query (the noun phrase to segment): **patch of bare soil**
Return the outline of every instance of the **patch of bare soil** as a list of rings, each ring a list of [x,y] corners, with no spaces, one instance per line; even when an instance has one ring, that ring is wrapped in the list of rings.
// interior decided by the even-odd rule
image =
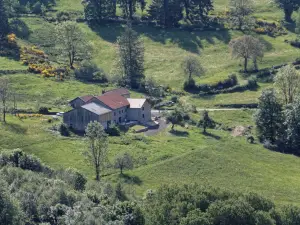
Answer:
[[[246,127],[242,126],[238,126],[234,128],[231,134],[233,135],[231,136],[238,137],[242,136],[246,135],[246,134],[248,130]]]

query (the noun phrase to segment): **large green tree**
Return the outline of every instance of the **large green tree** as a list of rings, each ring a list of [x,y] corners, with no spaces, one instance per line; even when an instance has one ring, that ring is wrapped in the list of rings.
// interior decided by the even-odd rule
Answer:
[[[86,136],[88,143],[88,148],[85,153],[89,161],[94,168],[95,169],[96,179],[98,182],[100,179],[100,175],[101,169],[103,169],[106,162],[107,162],[108,144],[108,136],[103,127],[100,123],[95,121],[88,124],[88,125],[85,132],[86,132]]]
[[[164,27],[170,27],[177,26],[179,22],[183,17],[183,12],[182,14],[183,8],[183,4],[182,0],[153,0],[148,10],[149,18],[153,21],[157,22],[160,25]]]
[[[254,4],[253,0],[230,0],[229,4],[230,12],[229,18],[231,26],[240,30],[244,30],[248,29],[252,26],[253,22],[253,17],[252,19],[251,15],[254,11]]]
[[[139,88],[142,80],[144,79],[144,47],[142,39],[139,36],[132,28],[131,24],[129,22],[125,27],[124,31],[118,39],[117,44],[118,44],[119,66],[120,72],[122,76],[123,81],[125,85],[128,85],[133,88]]]
[[[270,141],[270,142],[275,144],[276,140],[280,139],[281,131],[283,122],[282,107],[279,101],[276,96],[275,91],[272,89],[268,89],[263,91],[262,95],[260,96],[259,101],[258,109],[255,115],[255,120],[256,126],[258,133],[258,135],[261,141]]]
[[[291,65],[287,65],[287,66],[280,68],[278,72],[275,77],[275,86],[279,92],[285,104],[287,104],[292,103],[297,95],[299,94],[300,90],[300,73]]]
[[[285,117],[285,121],[284,123],[286,130],[285,129],[286,141],[286,146],[289,151],[294,151],[294,153],[299,154],[300,152],[300,98],[297,98],[295,101],[287,106],[284,112]]]
[[[65,58],[67,57],[70,68],[74,69],[74,64],[76,61],[78,62],[82,61],[86,59],[90,59],[92,50],[91,46],[88,41],[87,41],[83,32],[79,26],[76,22],[72,22],[68,21],[57,25],[56,30],[56,47],[58,51],[59,54]]]
[[[85,13],[85,17],[89,22],[90,23],[100,23],[105,19],[107,19],[115,16],[116,10],[116,5],[114,1],[110,0],[89,0],[85,2],[85,7],[84,11]]]
[[[285,18],[286,21],[291,22],[292,20],[292,14],[293,12],[298,10],[300,6],[300,1],[298,0],[275,0],[276,4],[281,8],[284,10]]]
[[[9,32],[9,26],[7,12],[6,12],[4,4],[4,0],[0,0],[0,39],[6,36]]]

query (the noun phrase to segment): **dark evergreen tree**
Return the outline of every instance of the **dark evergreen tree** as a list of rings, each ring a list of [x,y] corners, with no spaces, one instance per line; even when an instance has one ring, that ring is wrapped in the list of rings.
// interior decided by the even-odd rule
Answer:
[[[275,0],[278,6],[284,10],[285,18],[286,21],[291,22],[292,20],[292,18],[291,17],[293,12],[298,10],[300,6],[300,1],[298,0]]]
[[[122,10],[123,14],[126,18],[133,19],[133,16],[136,11],[137,6],[139,5],[142,11],[144,10],[146,5],[146,1],[144,0],[118,0],[119,5]]]
[[[212,0],[184,0],[185,4],[186,17],[193,22],[196,22],[206,24],[208,20],[208,14],[212,9],[213,11],[213,4]],[[189,7],[188,9],[186,8]]]
[[[0,0],[0,39],[7,35],[9,32],[9,26],[8,19],[4,4],[4,0]]]
[[[133,88],[139,88],[142,80],[144,79],[144,48],[143,43],[141,39],[137,33],[133,30],[129,22],[126,26],[124,31],[117,41],[118,45],[119,63],[119,67],[122,77],[124,84],[129,86]]]
[[[264,91],[259,99],[259,103],[258,110],[255,116],[255,120],[258,133],[259,137],[261,141],[269,141],[273,144],[278,140],[282,138],[281,133],[282,126],[283,122],[282,107],[277,98],[273,89],[268,89]]]
[[[115,1],[107,0],[88,0],[86,4],[85,5],[85,10],[84,8],[85,14],[85,18],[91,23],[100,23],[105,19],[110,18],[115,16],[116,10],[116,3]]]
[[[182,14],[183,8],[183,4],[182,0],[153,0],[151,4],[148,9],[149,19],[156,22],[160,25],[164,27],[170,27],[177,26],[179,21],[183,18],[183,12]]]

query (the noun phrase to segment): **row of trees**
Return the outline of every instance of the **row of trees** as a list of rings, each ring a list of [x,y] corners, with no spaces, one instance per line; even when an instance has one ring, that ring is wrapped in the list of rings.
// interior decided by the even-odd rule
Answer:
[[[272,89],[264,90],[259,100],[259,108],[255,117],[256,124],[260,140],[268,143],[288,152],[299,154],[300,144],[300,104],[299,92],[300,74],[293,66],[289,65],[280,69],[275,78],[275,82],[276,90]]]
[[[149,19],[156,22],[162,26],[167,27],[176,26],[183,17],[183,12],[185,10],[186,18],[192,22],[203,23],[207,23],[208,13],[213,9],[213,5],[211,0],[153,0],[149,6],[147,12],[149,16]],[[132,20],[137,8],[140,8],[144,12],[146,5],[146,0],[115,0],[111,1],[105,0],[89,0],[84,3],[85,5],[85,16],[87,20],[91,23],[100,23],[107,19],[112,18],[116,16],[116,9],[118,3],[125,17]]]
[[[150,4],[147,10],[148,19],[155,22],[164,27],[170,27],[178,25],[179,21],[185,16],[186,19],[192,23],[207,25],[209,12],[214,9],[213,2],[212,0],[153,0]],[[146,7],[146,0],[115,0],[111,1],[105,0],[87,0],[85,3],[85,18],[91,23],[101,23],[106,19],[115,17],[116,15],[117,4],[119,5],[125,17],[132,20],[137,8],[140,8],[143,12]],[[229,21],[232,26],[241,29],[245,29],[254,24],[254,18],[251,16],[254,11],[254,0],[230,0],[229,5]],[[292,13],[298,9],[300,5],[299,0],[275,0],[275,3],[284,10],[286,21],[291,22]]]

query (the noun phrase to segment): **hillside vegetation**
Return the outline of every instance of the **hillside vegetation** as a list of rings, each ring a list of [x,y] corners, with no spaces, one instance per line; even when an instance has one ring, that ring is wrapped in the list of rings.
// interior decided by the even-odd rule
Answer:
[[[235,111],[211,111],[210,116],[224,127],[217,129],[210,129],[206,136],[193,124],[187,128],[177,127],[175,133],[170,132],[170,128],[153,136],[138,135],[130,133],[122,134],[122,137],[109,137],[109,159],[112,164],[116,155],[127,152],[133,156],[135,168],[122,177],[111,164],[106,170],[103,179],[114,183],[123,182],[140,197],[149,189],[156,189],[163,184],[176,183],[180,184],[194,182],[201,185],[207,185],[237,192],[247,192],[252,191],[263,195],[279,204],[300,204],[300,162],[298,157],[267,150],[257,141],[253,145],[248,143],[245,137],[233,137],[228,128],[239,126],[253,126],[253,110],[239,110]],[[183,58],[188,55],[193,55],[199,59],[206,72],[203,76],[196,78],[196,84],[214,84],[225,79],[232,74],[236,74],[240,84],[245,84],[249,76],[239,72],[242,68],[242,60],[232,59],[228,45],[231,39],[244,35],[241,31],[228,29],[195,31],[176,28],[163,29],[158,27],[142,25],[132,25],[133,29],[142,37],[145,49],[145,77],[151,77],[160,84],[176,91],[168,93],[164,100],[168,100],[176,93],[180,92],[180,100],[193,104],[197,108],[216,108],[216,105],[223,104],[257,103],[263,89],[274,86],[272,82],[260,80],[256,89],[239,92],[200,96],[183,90],[184,77],[181,65]],[[91,180],[94,178],[93,169],[85,159],[82,153],[88,147],[83,136],[62,137],[55,128],[62,121],[48,121],[52,117],[39,115],[21,118],[9,114],[7,124],[0,124],[0,150],[20,148],[26,152],[38,156],[44,162],[55,169],[72,167],[77,169]],[[58,80],[54,78],[45,78],[38,74],[24,73],[27,67],[22,65],[20,60],[0,56],[0,71],[7,70],[7,74],[1,72],[0,77],[8,78],[14,91],[18,94],[17,104],[19,109],[36,112],[41,106],[49,108],[54,112],[69,110],[68,101],[80,95],[93,94],[100,94],[102,90],[116,87],[111,83],[101,84],[81,81],[74,79]],[[116,43],[125,26],[118,23],[112,23],[91,27],[83,22],[77,22],[94,50],[91,60],[110,76],[117,57]],[[54,65],[60,65],[59,61],[51,56],[55,43],[54,35],[55,23],[47,21],[44,17],[36,15],[22,15],[18,19],[24,22],[24,27],[28,30],[28,34],[22,37],[17,35],[17,44],[22,47],[36,46],[48,53]],[[286,30],[287,34],[276,37],[252,33],[266,45],[265,57],[259,64],[259,68],[269,68],[275,65],[294,62],[300,55],[299,49],[291,46],[287,41],[295,40],[296,34],[292,31]],[[255,18],[278,23],[283,19],[283,12],[274,4],[267,0],[255,1]],[[74,19],[83,18],[83,7],[80,0],[57,0],[56,5],[46,16],[51,16],[58,12],[70,12]],[[228,0],[215,0],[213,15],[225,14],[228,6]],[[195,123],[199,121],[201,114],[196,112],[192,117]],[[140,97],[144,94],[132,90],[132,97]],[[13,75],[12,70],[18,70]],[[144,14],[138,10],[139,15]]]

